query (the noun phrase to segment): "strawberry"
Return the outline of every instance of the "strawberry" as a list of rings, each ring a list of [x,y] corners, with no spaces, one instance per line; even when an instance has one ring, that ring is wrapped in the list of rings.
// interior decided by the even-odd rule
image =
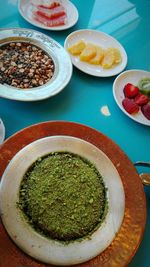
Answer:
[[[137,113],[139,110],[139,106],[135,103],[133,99],[125,98],[124,100],[123,98],[122,104],[125,110],[130,114]]]
[[[137,105],[141,106],[147,103],[148,103],[149,100],[147,96],[143,94],[139,93],[135,98],[134,100]]]
[[[141,109],[142,112],[145,117],[149,120],[150,120],[150,102],[148,102],[148,103],[142,106]]]
[[[138,96],[139,90],[139,88],[138,87],[133,85],[134,84],[128,83],[124,86],[124,93],[125,97],[130,98],[134,98],[137,94]]]

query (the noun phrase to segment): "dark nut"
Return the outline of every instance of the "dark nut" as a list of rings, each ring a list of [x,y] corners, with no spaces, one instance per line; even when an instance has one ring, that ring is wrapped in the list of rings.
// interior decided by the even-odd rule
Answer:
[[[18,88],[24,89],[36,87],[41,86],[46,83],[50,80],[54,73],[54,63],[52,59],[47,55],[45,51],[42,50],[34,45],[24,42],[12,42],[1,46],[0,51],[0,73],[1,71],[0,79],[0,83],[3,84],[5,83]]]

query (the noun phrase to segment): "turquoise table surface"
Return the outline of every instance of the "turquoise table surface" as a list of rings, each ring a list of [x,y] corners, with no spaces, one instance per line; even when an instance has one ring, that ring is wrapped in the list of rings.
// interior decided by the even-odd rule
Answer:
[[[132,120],[123,113],[118,107],[113,97],[112,88],[113,83],[116,77],[104,78],[95,77],[85,74],[75,68],[70,82],[62,92],[51,98],[42,101],[32,102],[21,102],[0,98],[0,117],[3,121],[5,125],[7,138],[21,129],[33,124],[53,120],[63,120],[81,123],[96,129],[109,137],[119,145],[133,163],[137,161],[150,161],[150,127],[138,123]],[[18,12],[16,0],[0,0],[0,28],[6,28],[19,27],[39,30],[56,40],[63,46],[66,36],[77,29],[93,29],[104,32],[113,36],[124,46],[128,56],[128,62],[126,70],[134,69],[138,69],[150,71],[150,0],[90,0],[82,1],[76,0],[72,1],[76,6],[79,12],[79,19],[76,25],[69,29],[62,31],[49,31],[34,27],[22,18]],[[143,239],[139,248],[136,254],[129,265],[131,267],[150,267],[150,187],[144,187],[147,203],[147,222]],[[101,111],[102,106],[107,106],[110,112],[109,116],[104,115]],[[150,172],[149,168],[138,168],[138,172]]]

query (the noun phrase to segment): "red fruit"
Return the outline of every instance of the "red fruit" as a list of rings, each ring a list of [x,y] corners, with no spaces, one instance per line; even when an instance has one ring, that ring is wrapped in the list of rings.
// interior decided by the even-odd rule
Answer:
[[[147,103],[148,103],[149,100],[147,96],[143,94],[139,93],[135,98],[134,100],[137,105],[141,106]]]
[[[130,114],[137,113],[139,110],[139,106],[135,103],[133,99],[131,99],[125,98],[124,100],[123,98],[122,104],[125,110]]]
[[[150,102],[146,104],[141,107],[141,110],[144,116],[149,120],[150,120]]]
[[[138,87],[133,85],[134,84],[128,83],[124,86],[124,93],[125,97],[130,98],[134,98],[137,94],[138,96],[139,90],[139,88]]]

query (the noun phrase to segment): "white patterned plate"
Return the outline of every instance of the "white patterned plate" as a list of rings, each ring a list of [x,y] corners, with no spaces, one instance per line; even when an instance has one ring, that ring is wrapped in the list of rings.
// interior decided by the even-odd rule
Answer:
[[[70,58],[64,48],[57,42],[53,39],[42,33],[29,29],[17,28],[9,29],[0,29],[0,44],[2,45],[13,41],[18,42],[28,42],[32,44],[37,46],[46,52],[53,60],[55,67],[54,75],[47,83],[41,86],[30,89],[24,89],[26,90],[15,88],[17,87],[10,86],[6,84],[0,84],[0,97],[16,100],[25,101],[35,101],[45,99],[53,96],[57,94],[64,89],[69,82],[71,78],[72,74],[72,64]]]

